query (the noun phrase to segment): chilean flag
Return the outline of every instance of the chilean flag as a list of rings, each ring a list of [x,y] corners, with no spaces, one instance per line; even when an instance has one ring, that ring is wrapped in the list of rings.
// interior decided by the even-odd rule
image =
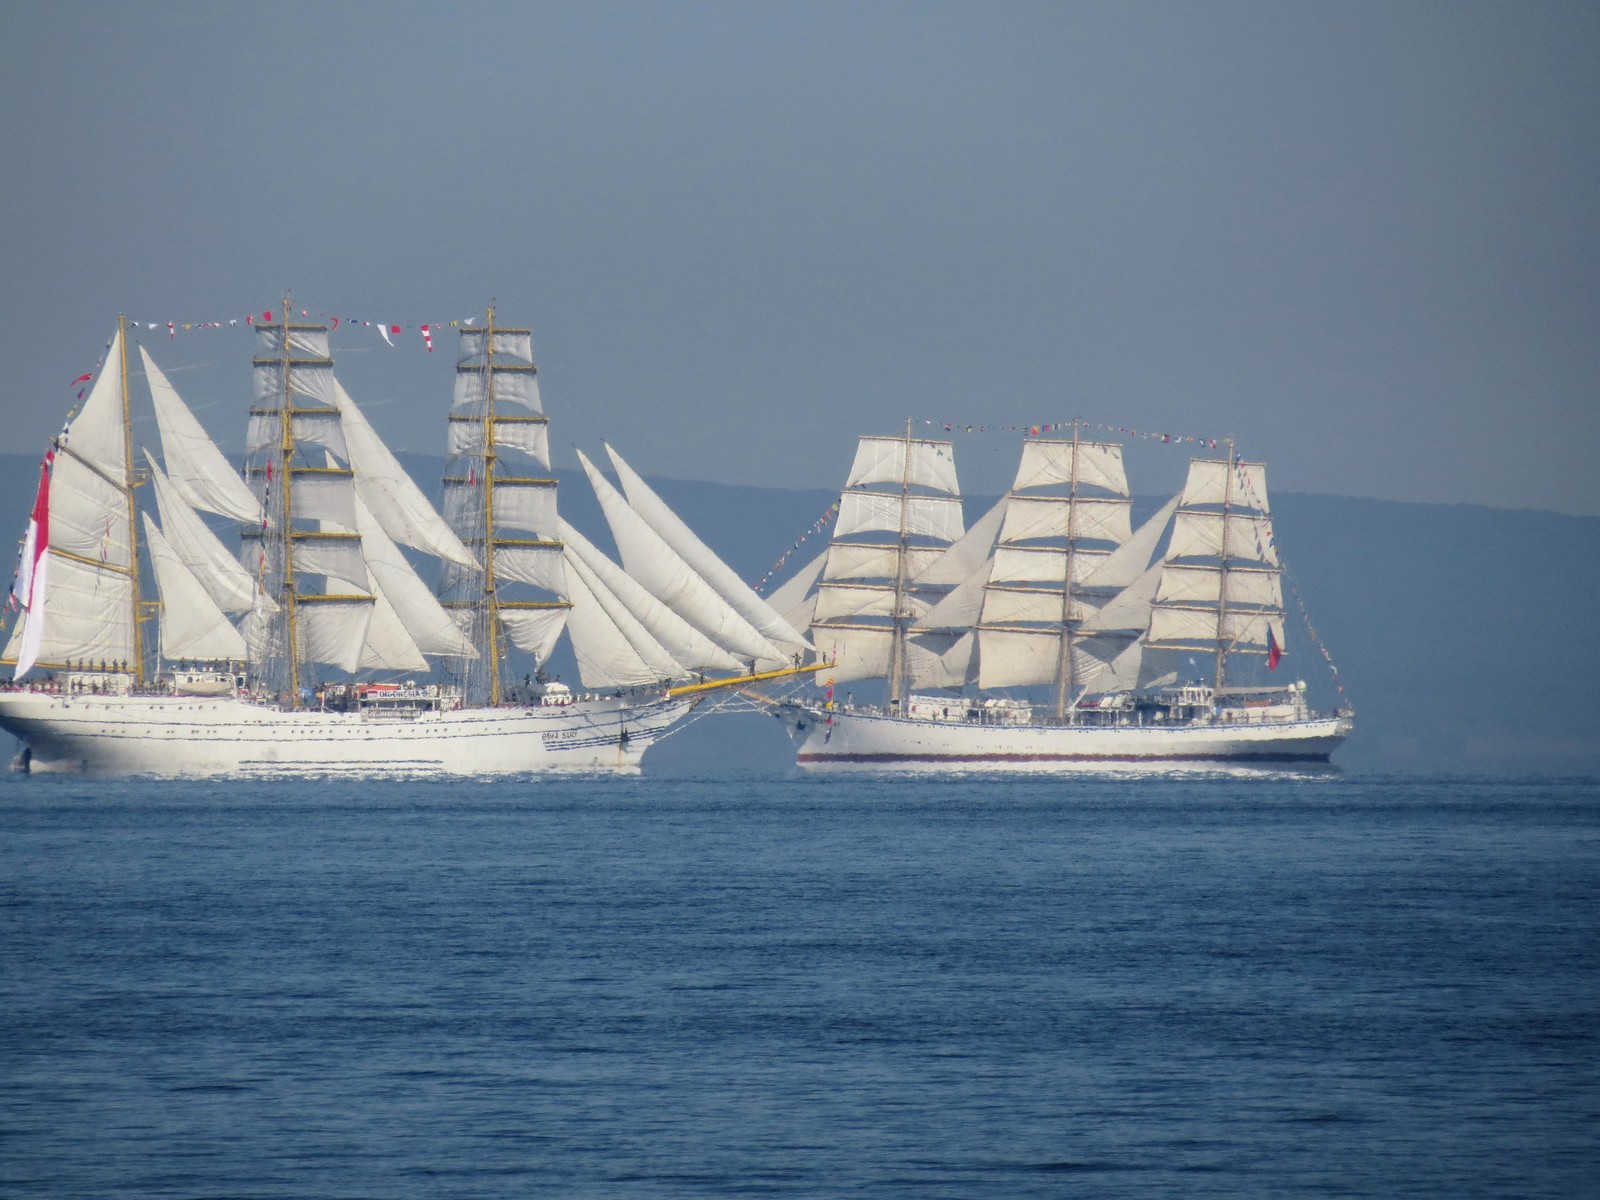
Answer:
[[[1276,639],[1273,629],[1269,622],[1267,633],[1267,662],[1269,670],[1275,670],[1282,658],[1282,650]]]
[[[55,451],[52,447],[41,463],[40,481],[35,503],[23,544],[17,592],[23,611],[23,626],[14,678],[19,679],[36,663],[42,644],[47,584],[49,533],[49,495],[52,465]]]

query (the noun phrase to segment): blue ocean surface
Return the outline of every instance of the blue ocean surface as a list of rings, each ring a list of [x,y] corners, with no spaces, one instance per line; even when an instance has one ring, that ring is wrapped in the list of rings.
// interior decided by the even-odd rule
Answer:
[[[1600,1193],[1600,781],[1343,777],[1335,774],[1258,778],[1005,780],[845,778],[177,783],[34,777],[0,780],[0,1194],[23,1197],[1382,1196],[1580,1196]]]

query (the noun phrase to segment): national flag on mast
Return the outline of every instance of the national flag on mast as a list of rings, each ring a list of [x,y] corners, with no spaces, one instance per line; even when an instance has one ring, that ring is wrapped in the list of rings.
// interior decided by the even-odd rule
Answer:
[[[49,535],[49,498],[51,474],[55,451],[53,445],[41,462],[39,487],[23,545],[17,587],[18,600],[23,610],[23,624],[14,679],[20,679],[36,662],[42,646],[47,586]]]
[[[1275,670],[1282,658],[1282,650],[1276,638],[1274,630],[1269,622],[1267,630],[1267,662],[1269,670]]]

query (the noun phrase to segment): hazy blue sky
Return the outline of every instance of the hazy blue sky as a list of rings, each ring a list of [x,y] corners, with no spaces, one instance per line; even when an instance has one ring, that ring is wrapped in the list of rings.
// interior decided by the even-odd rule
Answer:
[[[1276,489],[1600,512],[1600,6],[1594,3],[518,4],[4,3],[0,12],[6,284],[0,304],[0,449],[34,452],[61,423],[72,377],[91,366],[120,309],[138,321],[223,321],[271,306],[288,289],[310,311],[414,324],[466,316],[496,298],[503,320],[532,325],[559,458],[608,434],[647,473],[797,486],[837,486],[857,433],[895,431],[907,416],[1002,424],[1070,418],[1239,439],[1271,465]],[[424,451],[441,445],[451,340],[430,358],[410,339],[393,351],[360,329],[335,337],[342,378],[398,446]],[[250,344],[242,333],[155,337],[152,350],[217,434],[240,440]],[[957,452],[972,491],[1001,490],[1016,448],[1012,439],[964,437]]]

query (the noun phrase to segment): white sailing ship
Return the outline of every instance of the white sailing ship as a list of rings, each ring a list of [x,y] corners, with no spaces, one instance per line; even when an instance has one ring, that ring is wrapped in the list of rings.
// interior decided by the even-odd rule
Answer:
[[[914,438],[909,421],[904,438],[863,437],[841,500],[833,538],[827,550],[769,599],[803,627],[830,668],[816,676],[825,698],[784,700],[775,710],[793,735],[799,764],[809,770],[970,770],[1044,773],[1125,766],[1147,769],[1186,764],[1324,762],[1352,730],[1352,714],[1311,712],[1304,682],[1271,683],[1286,649],[1281,574],[1262,465],[1238,460],[1230,441],[1225,459],[1192,459],[1183,489],[1135,531],[1121,446],[1081,438],[1027,439],[1011,491],[970,529],[964,527],[951,442]],[[838,703],[836,687],[859,680],[884,680],[883,705]],[[1182,679],[1202,659],[1209,679]]]
[[[258,322],[246,470],[235,472],[142,346],[138,348],[160,432],[161,458],[134,454],[126,324],[121,322],[86,402],[48,451],[14,589],[23,606],[3,654],[16,680],[0,692],[0,726],[24,743],[17,763],[30,769],[171,775],[377,773],[495,774],[551,771],[638,771],[641,755],[722,680],[788,675],[807,644],[748,591],[730,602],[716,580],[733,575],[617,457],[630,498],[623,502],[585,459],[605,502],[633,520],[620,568],[559,518],[529,331],[468,323],[461,336],[441,515],[410,479],[333,373],[326,325],[293,321],[287,301],[280,320]],[[563,631],[570,639],[585,694],[545,678],[542,671]],[[437,596],[419,577],[401,546],[439,558],[444,582]],[[201,511],[242,523],[241,550],[230,555]],[[140,551],[147,553],[160,599],[143,598]],[[139,512],[136,489],[147,484],[157,512]],[[784,643],[778,646],[738,611],[741,604]]]

